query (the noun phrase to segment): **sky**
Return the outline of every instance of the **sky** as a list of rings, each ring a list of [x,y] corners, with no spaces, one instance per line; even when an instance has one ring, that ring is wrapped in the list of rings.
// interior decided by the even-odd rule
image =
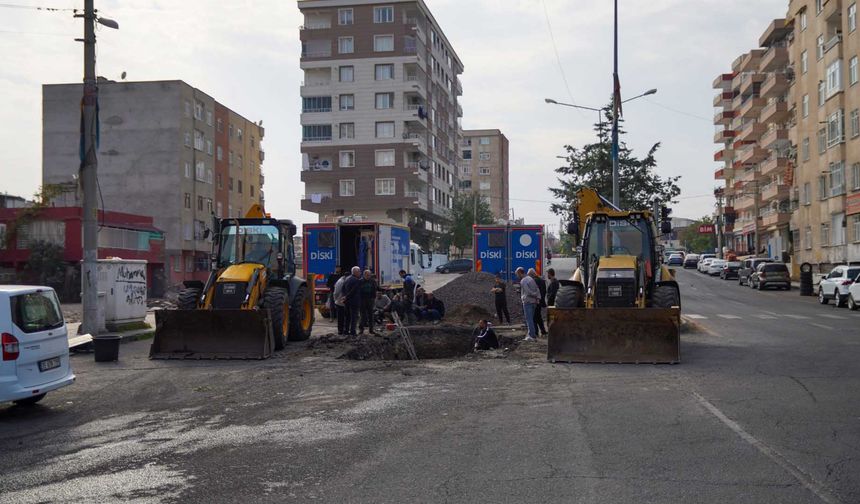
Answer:
[[[464,63],[463,129],[499,128],[510,140],[510,195],[515,217],[557,230],[559,219],[549,211],[556,174],[565,145],[580,146],[593,141],[596,113],[546,104],[545,98],[598,108],[610,100],[612,89],[612,1],[600,0],[424,0]],[[97,74],[116,81],[126,71],[128,81],[182,79],[253,121],[264,120],[266,160],[263,165],[267,211],[279,218],[291,218],[300,223],[315,221],[316,215],[301,211],[300,101],[299,27],[304,22],[294,0],[235,0],[229,3],[197,0],[95,0],[101,15],[118,21],[120,30],[98,29]],[[696,218],[713,212],[715,180],[713,106],[712,82],[718,74],[728,72],[734,58],[752,48],[771,20],[785,16],[788,0],[619,0],[619,75],[625,100],[655,87],[659,93],[624,105],[626,143],[640,156],[658,141],[658,173],[662,176],[680,175],[681,197],[674,207],[674,216]],[[71,13],[4,7],[0,4],[0,92],[0,191],[30,197],[41,182],[41,84],[82,81],[82,45],[72,39],[82,36],[82,22]],[[11,0],[12,5],[81,9],[84,0]]]

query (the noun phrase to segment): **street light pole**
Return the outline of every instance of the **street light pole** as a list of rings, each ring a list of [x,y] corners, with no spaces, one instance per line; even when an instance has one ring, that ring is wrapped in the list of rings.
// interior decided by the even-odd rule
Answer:
[[[97,191],[97,153],[96,138],[98,134],[96,112],[98,93],[95,71],[95,33],[94,28],[96,17],[93,0],[84,0],[84,76],[82,106],[82,122],[81,181],[83,192],[83,260],[81,277],[82,283],[83,324],[81,333],[98,334],[99,327],[98,314],[97,243],[98,236],[96,195]]]
[[[614,206],[619,207],[619,159],[618,118],[621,105],[620,100],[620,87],[618,73],[618,0],[614,0],[614,62],[613,83],[614,87],[613,100],[612,147],[612,201]]]

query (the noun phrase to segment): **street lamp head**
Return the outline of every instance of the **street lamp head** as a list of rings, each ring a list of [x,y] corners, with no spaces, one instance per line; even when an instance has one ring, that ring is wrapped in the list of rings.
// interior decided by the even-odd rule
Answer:
[[[550,104],[557,104],[559,103],[555,100],[550,98],[545,98],[545,103]]]
[[[106,27],[114,29],[119,29],[119,27],[118,23],[114,20],[107,18],[102,17],[98,17],[97,20],[98,23]]]
[[[657,93],[657,89],[655,88],[654,88],[647,91],[642,95],[644,96],[653,95]]]

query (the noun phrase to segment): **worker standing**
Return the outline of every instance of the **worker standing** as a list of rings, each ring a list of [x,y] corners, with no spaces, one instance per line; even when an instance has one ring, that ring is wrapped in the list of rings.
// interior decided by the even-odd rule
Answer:
[[[348,314],[345,303],[345,298],[343,294],[343,287],[349,275],[343,274],[339,278],[335,283],[332,292],[332,296],[335,308],[338,330],[338,335],[341,336],[348,334]]]
[[[531,276],[527,276],[525,270],[521,267],[516,269],[516,274],[520,282],[520,292],[523,308],[524,316],[528,331],[525,341],[536,341],[536,330],[534,318],[536,308],[539,304],[540,300],[540,291],[535,281]]]
[[[498,273],[495,278],[495,282],[491,291],[494,295],[494,299],[497,316],[500,324],[504,323],[506,318],[507,323],[510,324],[511,320],[507,305],[506,289],[506,285]]]
[[[370,270],[365,270],[359,289],[360,291],[360,321],[359,332],[363,334],[366,327],[371,335],[375,335],[373,315],[378,286],[374,277]]]
[[[552,267],[547,270],[548,281],[547,290],[547,295],[546,302],[548,306],[555,306],[555,301],[560,284],[555,274],[555,271]]]
[[[354,266],[351,270],[351,275],[346,278],[343,288],[343,296],[345,299],[344,303],[348,316],[348,335],[353,336],[357,336],[357,327],[359,320],[359,315],[361,303],[360,291],[361,279],[361,268]]]
[[[329,275],[326,281],[326,286],[329,291],[329,296],[327,300],[327,305],[329,308],[329,319],[334,322],[337,318],[337,311],[335,303],[334,288],[337,281],[343,277],[342,269],[340,265],[336,265],[335,272]]]
[[[543,315],[543,308],[547,307],[546,298],[547,288],[546,283],[542,277],[536,273],[535,269],[529,269],[528,275],[533,278],[539,290],[539,302],[535,310],[534,319],[537,331],[538,328],[541,336],[546,336],[547,332],[544,324]]]

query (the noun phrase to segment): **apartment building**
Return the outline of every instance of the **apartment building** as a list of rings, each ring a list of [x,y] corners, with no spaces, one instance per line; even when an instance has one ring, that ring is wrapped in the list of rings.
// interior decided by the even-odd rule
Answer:
[[[321,223],[354,216],[368,220],[392,222],[411,226],[413,239],[427,247],[444,228],[458,183],[461,105],[457,102],[463,91],[459,79],[464,66],[423,0],[395,0],[383,3],[357,0],[300,0],[297,4],[305,19],[300,34],[302,44],[301,67],[304,73],[302,88],[302,180],[306,187],[301,209],[316,213]]]
[[[492,210],[494,217],[498,220],[508,220],[510,206],[509,197],[509,141],[501,131],[497,129],[487,130],[464,130],[462,143],[461,154],[462,161],[460,173],[460,186],[462,190],[477,192],[486,200]]]
[[[208,256],[211,246],[203,233],[211,224],[211,216],[240,216],[254,203],[263,201],[261,164],[264,155],[260,144],[264,134],[262,126],[246,119],[218,102],[206,93],[182,81],[120,82],[99,80],[100,135],[99,152],[99,177],[100,197],[105,209],[154,217],[154,226],[165,233],[164,251],[168,285],[190,279],[204,279],[208,273]],[[69,184],[79,171],[79,143],[81,84],[43,85],[43,184]]]

